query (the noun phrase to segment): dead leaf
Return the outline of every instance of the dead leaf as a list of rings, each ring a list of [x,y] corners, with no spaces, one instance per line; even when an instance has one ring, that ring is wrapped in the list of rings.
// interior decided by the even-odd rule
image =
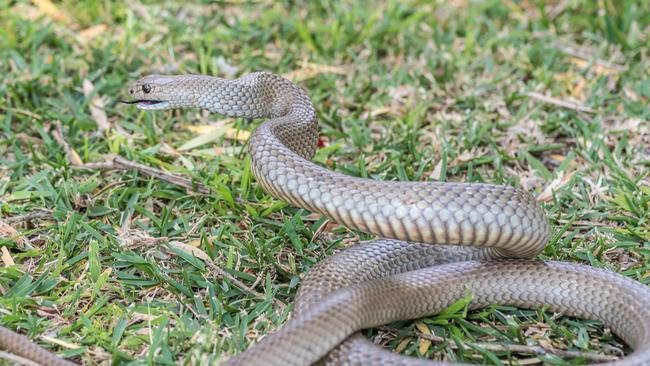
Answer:
[[[431,332],[429,328],[424,323],[420,321],[416,321],[415,324],[416,328],[422,333],[427,335],[431,335]]]
[[[251,134],[249,131],[239,129],[235,128],[228,128],[226,131],[225,136],[226,138],[241,141],[239,142],[244,142],[248,140]]]
[[[395,101],[406,100],[413,98],[417,93],[417,88],[411,85],[397,85],[399,86],[389,87],[388,90],[388,94],[391,98],[391,99]]]
[[[593,63],[590,61],[575,57],[570,57],[569,61],[578,67],[584,69],[589,67],[598,75],[604,75],[609,76],[611,75],[618,76],[621,70],[614,67],[608,66],[598,63]]]
[[[365,119],[369,118],[373,118],[391,113],[391,108],[387,107],[381,107],[371,111],[367,111],[363,113],[362,112],[361,118]]]
[[[425,339],[421,339],[419,340],[419,344],[418,346],[420,354],[423,355],[428,351],[432,344],[433,343],[429,340]]]
[[[207,262],[212,262],[212,259],[202,250],[191,245],[186,244],[178,241],[170,241],[168,244],[169,246],[177,249],[194,256],[198,258]]]
[[[603,128],[605,132],[630,131],[634,131],[641,134],[650,132],[650,124],[647,123],[647,120],[643,120],[639,118],[630,118],[626,119],[612,118],[607,118],[603,120]]]
[[[423,338],[422,337],[419,341],[419,351],[421,355],[427,354],[426,353],[432,344],[431,340]],[[425,335],[431,335],[431,332],[429,328],[424,323],[420,321],[415,321],[415,325],[419,332]]]
[[[401,340],[395,349],[395,353],[402,353],[404,350],[408,345],[412,338],[410,337],[405,337],[405,338]]]
[[[283,75],[286,78],[295,82],[297,82],[305,80],[310,79],[320,74],[326,73],[330,73],[342,75],[347,75],[347,68],[340,66],[332,66],[313,63],[304,63],[301,69],[295,70],[290,72]]]
[[[566,159],[566,157],[565,155],[557,154],[549,154],[548,157],[549,159],[554,161],[555,163],[560,164]]]
[[[572,173],[565,174],[565,172],[561,172],[559,176],[548,184],[542,193],[537,196],[537,201],[550,202],[553,197],[553,193],[558,190],[570,181],[573,176],[575,172],[570,172]]]
[[[464,151],[449,163],[448,167],[454,167],[461,164],[468,162],[474,159],[479,158],[485,155],[486,151],[482,149],[473,149]]]
[[[8,249],[4,246],[3,246],[0,248],[2,252],[2,256],[1,257],[3,262],[5,266],[6,267],[15,265],[15,262],[14,262]]]
[[[179,157],[182,155],[167,143],[162,143],[159,152],[162,154],[174,157]]]
[[[33,3],[39,8],[40,12],[57,22],[69,22],[70,18],[65,12],[61,10],[53,3],[49,0],[33,0]]]
[[[92,26],[83,30],[78,33],[79,37],[83,44],[95,38],[105,32],[108,28],[106,24],[99,24]]]
[[[0,237],[13,241],[18,245],[20,249],[24,249],[29,244],[26,238],[14,228],[10,225],[0,220]]]
[[[138,230],[128,230],[128,224],[123,225],[124,229],[120,229],[118,237],[123,246],[130,248],[145,247],[149,247],[156,246],[168,240],[168,238],[164,237],[152,237],[144,231]]]
[[[554,75],[553,78],[562,84],[572,97],[578,100],[585,100],[583,93],[587,84],[587,80],[583,76],[572,71],[567,71],[569,72],[559,73]]]
[[[227,127],[223,127],[223,128],[206,133],[198,136],[185,143],[177,149],[180,151],[184,151],[191,150],[195,148],[199,147],[212,142],[223,136],[227,132]]]
[[[211,132],[220,129],[225,126],[230,124],[235,120],[232,118],[226,118],[214,122],[209,124],[197,125],[184,125],[183,128],[194,133],[199,134],[203,134]]]
[[[15,14],[24,19],[28,20],[33,21],[37,20],[42,13],[37,7],[28,4],[20,3],[12,7],[11,10],[12,14]]]
[[[442,171],[443,159],[440,159],[439,161],[434,168],[434,169],[430,175],[429,176],[430,179],[435,180],[440,180]]]
[[[623,94],[629,99],[635,102],[638,102],[640,99],[638,94],[628,86],[624,86],[623,90]]]
[[[201,133],[200,135],[182,145],[178,150],[181,151],[190,150],[214,141],[223,136],[224,138],[244,142],[248,140],[252,132],[227,126],[231,125],[232,119],[226,119],[217,123],[208,125],[194,126],[187,126],[187,129],[192,131]]]
[[[199,153],[209,155],[217,156],[221,156],[225,155],[232,156],[240,154],[242,150],[240,146],[232,146],[228,147],[215,147],[211,149],[201,150],[198,151]]]
[[[105,107],[103,99],[99,94],[95,94],[89,104],[91,115],[97,124],[100,132],[102,132],[109,129],[110,127],[107,116],[105,112]],[[83,79],[83,92],[86,97],[89,97],[95,89],[94,85],[87,79]]]
[[[630,253],[628,250],[621,248],[615,248],[604,251],[603,257],[610,263],[617,263],[621,271],[627,270],[635,266],[639,263],[639,259],[637,259],[630,255]]]
[[[532,324],[525,329],[524,334],[527,337],[531,337],[539,341],[546,338],[548,333],[549,333],[551,328],[547,323],[541,323],[537,322],[539,323]]]
[[[68,152],[68,156],[70,161],[72,165],[79,166],[83,165],[83,162],[78,154],[74,149],[70,149]]]

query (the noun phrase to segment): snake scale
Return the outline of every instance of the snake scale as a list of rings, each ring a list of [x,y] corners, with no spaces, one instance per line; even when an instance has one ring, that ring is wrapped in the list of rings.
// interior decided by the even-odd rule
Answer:
[[[311,100],[301,88],[280,76],[266,72],[257,72],[232,80],[200,75],[146,76],[129,87],[130,101],[143,111],[196,107],[233,117],[268,118],[251,136],[249,146],[253,172],[259,183],[275,197],[320,214],[348,227],[384,238],[354,246],[332,256],[315,266],[303,281],[295,300],[291,319],[275,333],[267,336],[244,352],[223,361],[224,365],[309,365],[317,363],[332,365],[432,365],[444,363],[401,356],[378,348],[357,332],[362,329],[401,320],[427,316],[441,311],[470,292],[472,309],[498,304],[530,308],[541,307],[567,315],[602,320],[635,351],[607,365],[650,365],[650,287],[609,271],[570,263],[532,260],[549,242],[551,230],[544,213],[528,193],[509,186],[469,183],[413,182],[378,181],[343,175],[310,162],[318,139],[318,118]],[[70,365],[15,333],[0,327],[0,347],[47,365]]]

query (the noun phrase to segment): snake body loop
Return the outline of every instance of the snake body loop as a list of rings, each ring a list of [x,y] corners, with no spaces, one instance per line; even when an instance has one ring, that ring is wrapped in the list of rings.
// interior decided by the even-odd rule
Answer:
[[[151,75],[138,81],[129,88],[133,103],[146,110],[197,107],[235,117],[268,118],[251,136],[249,147],[254,175],[262,186],[275,197],[328,217],[348,227],[386,238],[358,245],[336,254],[314,267],[303,281],[295,302],[292,318],[281,328],[244,352],[225,361],[224,365],[309,365],[317,363],[336,365],[428,365],[441,363],[396,355],[376,347],[356,332],[362,329],[396,321],[435,314],[469,293],[472,297],[471,309],[495,304],[548,308],[572,316],[600,319],[635,350],[629,356],[608,364],[624,366],[650,365],[650,288],[613,272],[569,263],[531,260],[547,245],[551,231],[544,214],[529,194],[510,186],[427,182],[383,182],[342,175],[312,163],[318,134],[317,116],[312,103],[303,90],[278,75],[263,72],[250,74],[235,80],[193,75],[169,76]]]

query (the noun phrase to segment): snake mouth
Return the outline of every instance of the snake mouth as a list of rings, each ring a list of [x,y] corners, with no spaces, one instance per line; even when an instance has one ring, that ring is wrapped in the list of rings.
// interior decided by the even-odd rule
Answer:
[[[165,109],[169,108],[169,102],[165,101],[157,100],[149,100],[137,99],[135,100],[131,100],[129,101],[125,100],[121,100],[120,103],[131,104],[136,104],[137,109],[146,110],[156,110]]]

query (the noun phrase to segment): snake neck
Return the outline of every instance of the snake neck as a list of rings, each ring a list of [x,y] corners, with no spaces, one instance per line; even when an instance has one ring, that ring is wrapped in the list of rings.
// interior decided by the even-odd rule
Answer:
[[[288,80],[278,75],[266,72],[255,72],[234,80],[198,75],[186,76],[183,82],[191,85],[185,86],[183,96],[192,99],[186,102],[194,106],[231,117],[258,118],[275,118],[289,116],[296,116],[290,121],[299,124],[316,124],[315,109],[309,98],[303,90]]]
[[[198,88],[196,92],[197,98],[195,102],[197,107],[232,117],[259,118],[271,118],[257,129],[252,136],[250,146],[265,146],[272,144],[286,147],[288,154],[293,153],[307,160],[311,159],[315,151],[318,133],[318,121],[315,109],[310,99],[302,89],[281,76],[265,72],[256,72],[235,80],[230,80],[214,77],[204,77],[196,84]]]

